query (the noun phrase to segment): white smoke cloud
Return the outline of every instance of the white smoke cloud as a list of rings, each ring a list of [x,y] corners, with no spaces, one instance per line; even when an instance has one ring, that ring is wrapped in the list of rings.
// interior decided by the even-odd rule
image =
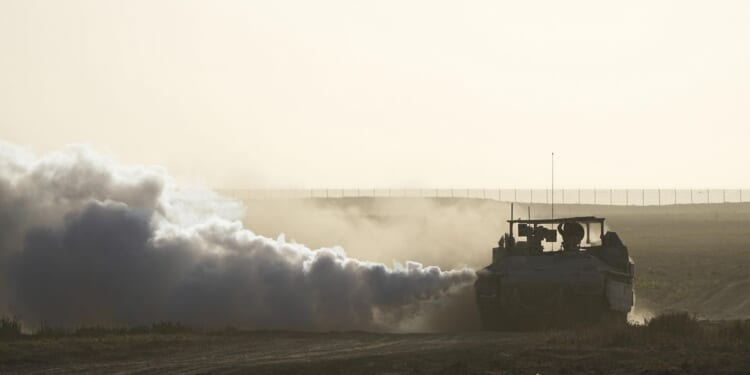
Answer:
[[[256,235],[237,220],[243,216],[243,205],[207,190],[179,187],[160,167],[124,166],[83,146],[71,146],[40,157],[13,145],[0,142],[0,312],[20,315],[25,322],[70,326],[85,324],[141,324],[161,320],[173,320],[196,326],[213,327],[232,325],[248,328],[333,330],[358,329],[393,329],[403,322],[425,313],[419,309],[454,293],[473,282],[474,272],[468,268],[447,271],[413,262],[391,266],[349,258],[343,249],[335,247],[313,250],[299,244],[286,242],[282,236],[276,240]]]

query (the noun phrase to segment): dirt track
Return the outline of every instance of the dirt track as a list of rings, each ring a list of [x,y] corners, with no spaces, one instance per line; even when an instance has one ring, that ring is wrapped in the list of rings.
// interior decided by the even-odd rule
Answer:
[[[433,372],[461,363],[456,356],[481,345],[499,347],[525,342],[534,335],[477,333],[455,334],[401,334],[340,333],[324,334],[285,333],[251,333],[234,335],[149,336],[145,337],[64,338],[58,340],[70,342],[64,344],[70,352],[63,358],[55,356],[59,348],[51,343],[57,340],[18,342],[18,350],[30,350],[29,354],[37,356],[31,362],[15,365],[11,362],[0,365],[0,372],[37,374],[102,373],[161,373],[180,374],[258,372],[283,373],[287,372],[330,373],[367,373],[378,372],[411,373],[418,370]],[[116,354],[109,350],[121,351]]]
[[[674,338],[664,343],[641,343],[616,334],[593,331],[586,333],[572,332],[515,334],[471,332],[452,334],[301,333],[273,332],[167,335],[110,335],[99,337],[28,338],[10,342],[0,342],[0,374],[83,373],[203,374],[207,373],[408,374],[680,374],[750,374],[750,348],[734,346],[719,337],[713,340]],[[625,238],[637,263],[637,292],[640,304],[658,311],[667,308],[682,308],[708,318],[748,319],[750,312],[747,298],[750,237],[747,227],[750,217],[750,204],[652,208],[560,207],[560,214],[575,215],[581,213],[607,216],[613,228]],[[447,231],[449,224],[471,220],[462,216],[454,218],[438,206],[431,206],[400,217],[356,215],[366,224],[370,223],[379,235],[390,232],[412,218],[419,224],[400,238],[417,238],[418,243],[406,243],[415,253],[450,258],[460,256],[475,260],[471,265],[482,266],[487,260],[487,250],[495,240],[500,224],[490,222],[453,232]],[[355,231],[353,235],[336,239],[355,252],[369,242],[365,232]],[[458,202],[457,213],[473,213],[480,202]],[[447,315],[455,321],[470,321],[470,311],[461,309]],[[422,217],[451,219],[447,224],[424,221]],[[346,231],[314,227],[322,233],[339,234]],[[301,215],[305,225],[318,222]],[[445,330],[472,330],[463,325]],[[477,216],[484,221],[490,214]],[[493,204],[486,212],[498,209]],[[469,299],[463,305],[474,306]],[[447,263],[460,263],[460,258]],[[456,247],[467,251],[455,252]]]
[[[352,333],[287,333],[281,332],[251,333],[167,335],[115,335],[98,338],[67,337],[51,339],[26,339],[0,345],[0,373],[37,374],[101,373],[114,374],[226,374],[230,373],[315,374],[637,374],[727,373],[740,374],[750,373],[750,352],[744,347],[729,348],[696,340],[679,340],[657,345],[605,344],[610,340],[599,341],[600,332],[578,332],[524,333],[392,334]]]

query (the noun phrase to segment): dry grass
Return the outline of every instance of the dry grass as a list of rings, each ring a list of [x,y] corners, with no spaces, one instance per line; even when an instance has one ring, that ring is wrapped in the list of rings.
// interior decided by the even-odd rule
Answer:
[[[634,348],[643,349],[694,350],[698,348],[723,348],[729,350],[737,349],[750,350],[750,321],[701,321],[694,316],[686,312],[667,312],[648,320],[642,325],[623,324],[593,327],[575,331],[567,331],[551,334],[547,341],[550,345],[562,345],[570,347]]]
[[[470,374],[684,374],[750,374],[750,321],[701,321],[686,313],[674,312],[660,315],[641,325],[607,325],[576,330],[526,333],[478,332],[435,334],[385,334],[354,332],[328,333],[224,330],[213,332],[189,330],[184,333],[173,333],[187,328],[175,323],[158,323],[145,328],[117,329],[96,327],[62,332],[47,329],[0,343],[0,372],[18,372],[65,368],[101,372],[134,371],[133,363],[152,363],[154,372],[176,372],[183,366],[201,368],[207,373],[230,369],[251,373],[361,374],[380,373],[409,374],[459,373]]]
[[[30,339],[74,337],[96,337],[130,335],[166,335],[183,334],[195,332],[192,328],[177,322],[165,321],[157,322],[147,326],[119,327],[95,326],[82,326],[74,329],[70,329],[42,323],[39,328],[31,333],[24,333],[22,323],[18,318],[12,317],[0,317],[0,340],[10,341],[24,339]]]
[[[17,318],[13,317],[2,317],[0,320],[0,340],[10,340],[17,339],[22,337],[21,327],[21,323]]]

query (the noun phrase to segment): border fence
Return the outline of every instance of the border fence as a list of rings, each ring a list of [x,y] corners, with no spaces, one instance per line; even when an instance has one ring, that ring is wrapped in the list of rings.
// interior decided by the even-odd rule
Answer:
[[[750,202],[750,189],[557,189],[553,191],[549,189],[495,189],[435,188],[374,189],[317,188],[313,189],[218,189],[219,192],[238,199],[280,199],[331,198],[460,198],[486,199],[509,202],[544,204],[552,203],[553,199],[555,204],[579,204],[637,206],[653,206],[685,204],[709,204]]]

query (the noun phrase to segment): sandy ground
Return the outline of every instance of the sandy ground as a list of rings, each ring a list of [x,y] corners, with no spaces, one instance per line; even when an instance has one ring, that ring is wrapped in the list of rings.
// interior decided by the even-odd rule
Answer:
[[[608,230],[616,231],[628,247],[636,265],[636,290],[639,312],[646,315],[672,309],[686,310],[708,319],[750,319],[750,203],[728,203],[666,206],[556,205],[556,216],[599,216],[607,218]],[[505,221],[510,215],[510,204],[483,199],[357,198],[304,200],[275,199],[247,201],[246,226],[261,234],[273,237],[282,234],[313,247],[340,245],[353,257],[390,264],[394,261],[412,260],[445,268],[467,266],[477,269],[487,265],[491,258],[491,249],[507,228]],[[529,211],[533,217],[549,217],[550,205],[515,206],[515,217],[525,217]]]
[[[695,338],[643,345],[597,331],[580,332],[516,333],[478,332],[470,325],[457,324],[451,333],[415,334],[335,333],[296,333],[274,332],[167,335],[118,335],[95,337],[30,338],[0,343],[0,374],[75,373],[212,374],[216,373],[407,374],[660,374],[705,373],[750,374],[750,349],[746,346],[734,346],[720,340],[713,342]],[[558,206],[557,215],[606,215],[611,228],[623,238],[637,264],[636,292],[640,311],[646,313],[682,308],[709,319],[750,319],[750,203],[663,207]],[[290,238],[314,246],[342,245],[354,257],[388,263],[406,258],[449,268],[464,265],[482,268],[489,260],[490,250],[503,230],[508,206],[497,202],[474,200],[374,200],[370,199],[315,201],[249,201],[246,225],[262,234],[274,237],[283,232]],[[459,305],[469,307],[448,315],[452,319],[468,321],[474,307],[468,299]],[[531,207],[536,216],[544,216],[545,206]]]
[[[0,374],[69,374],[82,373],[135,374],[232,374],[238,373],[269,374],[590,374],[658,374],[707,373],[750,374],[750,347],[741,348],[704,345],[700,342],[659,345],[612,345],[582,344],[571,337],[578,334],[569,332],[537,333],[489,333],[485,332],[446,334],[300,333],[268,332],[212,335],[197,334],[175,335],[108,336],[99,338],[28,339],[1,346],[0,359],[11,351],[25,351],[13,360],[0,360]]]
[[[88,373],[157,373],[183,374],[220,373],[299,373],[368,373],[379,372],[410,373],[417,371],[435,371],[461,363],[461,357],[479,346],[506,347],[527,341],[534,335],[478,333],[444,334],[304,333],[277,333],[269,332],[225,335],[135,336],[111,336],[99,338],[65,338],[16,342],[5,347],[6,351],[24,351],[27,357],[3,363],[0,369],[2,373],[51,374]]]

